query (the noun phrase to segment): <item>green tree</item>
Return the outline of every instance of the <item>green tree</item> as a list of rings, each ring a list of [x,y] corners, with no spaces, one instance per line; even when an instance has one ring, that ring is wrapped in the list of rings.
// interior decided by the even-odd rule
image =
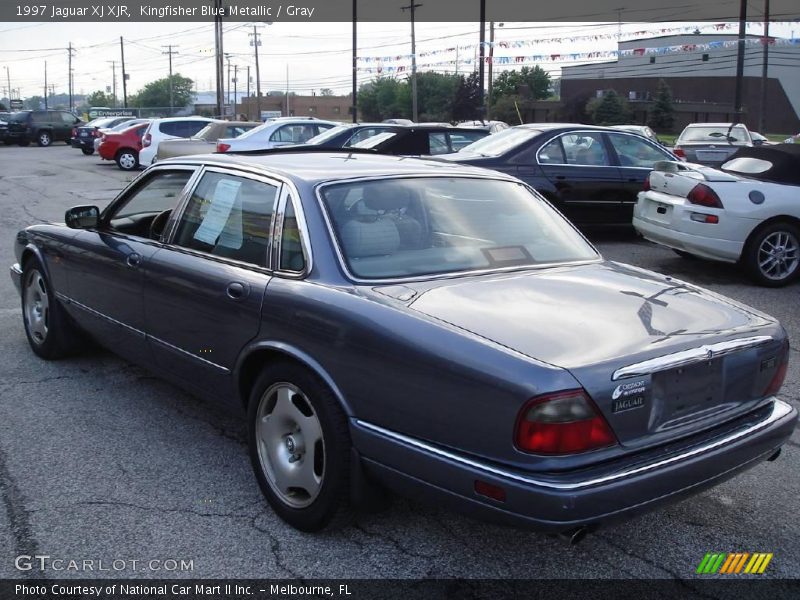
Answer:
[[[44,107],[44,97],[36,95],[29,97],[24,100],[23,105],[26,109],[37,110]],[[53,108],[50,105],[49,108]]]
[[[106,94],[105,92],[98,90],[88,95],[85,100],[85,104],[89,107],[113,107],[115,103],[114,97],[110,94]]]
[[[358,109],[362,121],[380,121],[387,118],[410,118],[411,112],[410,90],[405,88],[410,88],[407,82],[394,79],[390,77],[381,76],[360,86],[358,94]]]
[[[501,72],[494,80],[492,88],[492,105],[496,104],[504,96],[520,96],[524,98],[539,99],[546,99],[550,94],[550,75],[543,69],[537,65],[533,67],[523,67],[519,70],[509,70]]]
[[[525,122],[525,115],[527,111],[530,100],[525,99],[518,95],[504,95],[496,99],[492,107],[491,115],[492,119],[503,121],[511,125],[521,124]]]
[[[473,72],[467,77],[459,76],[459,80],[452,106],[452,120],[457,121],[471,120],[478,119],[482,117],[483,100],[478,72]]]
[[[328,88],[322,88],[320,91],[320,95],[323,96],[333,96],[334,94],[332,89]]]
[[[648,125],[658,132],[665,133],[671,133],[674,125],[675,117],[675,111],[670,87],[663,79],[659,79],[655,102],[654,102],[648,122]]]
[[[607,90],[601,98],[594,98],[587,103],[586,111],[590,116],[595,124],[604,126],[622,124],[626,123],[630,117],[630,112],[626,101],[613,90]]]
[[[433,121],[448,122],[452,119],[452,110],[459,83],[461,77],[451,74],[444,74],[433,72],[423,72],[417,74],[418,109],[420,122],[429,122]],[[411,87],[409,76],[408,87]]]
[[[142,88],[139,93],[130,98],[128,103],[130,106],[142,108],[147,107],[170,107],[170,78],[166,77],[149,83]],[[172,75],[173,91],[173,107],[182,108],[190,104],[193,98],[193,80],[177,73]]]

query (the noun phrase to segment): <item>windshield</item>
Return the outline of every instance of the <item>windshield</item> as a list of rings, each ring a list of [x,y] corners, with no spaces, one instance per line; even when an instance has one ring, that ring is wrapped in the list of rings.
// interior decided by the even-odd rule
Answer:
[[[354,144],[350,147],[369,149],[374,148],[385,141],[397,136],[397,131],[386,131],[367,138],[357,143]]]
[[[515,182],[462,177],[446,178],[419,177],[355,182],[331,185],[323,188],[322,197],[343,257],[352,273],[362,279],[379,279],[426,276],[445,273],[571,262],[595,259],[598,255],[570,224],[545,202],[522,185]]]
[[[679,138],[679,142],[732,142],[747,143],[749,138],[746,129],[742,126],[735,126],[729,130],[729,126],[702,126],[700,127],[690,127],[686,128]]]
[[[509,128],[479,140],[471,144],[465,146],[459,151],[462,153],[473,153],[485,156],[499,156],[540,134],[541,130],[514,128]]]
[[[27,121],[27,119],[30,113],[28,110],[24,112],[19,112],[10,114],[7,120],[9,122],[14,122],[18,123]]]
[[[97,118],[91,121],[84,126],[88,127],[102,127],[107,125],[113,122],[115,118],[102,117],[104,118]]]
[[[145,121],[133,119],[131,120],[125,121],[111,128],[111,132],[112,131],[116,132],[125,130],[138,124],[144,123]]]

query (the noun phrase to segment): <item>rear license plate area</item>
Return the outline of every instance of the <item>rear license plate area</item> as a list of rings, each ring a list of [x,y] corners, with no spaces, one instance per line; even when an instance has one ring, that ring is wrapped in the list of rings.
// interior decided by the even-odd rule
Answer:
[[[701,363],[655,373],[652,377],[652,390],[654,402],[660,409],[659,425],[663,427],[675,426],[712,414],[723,402],[723,357]]]
[[[648,216],[653,220],[666,223],[670,222],[671,218],[672,207],[666,204],[655,202],[651,202],[648,208]]]

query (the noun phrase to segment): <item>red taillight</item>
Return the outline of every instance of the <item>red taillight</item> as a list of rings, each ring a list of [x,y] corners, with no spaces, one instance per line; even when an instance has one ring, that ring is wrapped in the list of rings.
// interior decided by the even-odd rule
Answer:
[[[231,146],[228,144],[219,142],[217,145],[216,149],[218,153],[225,153]]]
[[[643,183],[643,191],[649,191],[651,190],[650,179],[650,174],[648,174],[645,179]]]
[[[673,149],[673,154],[678,157],[684,159],[686,158],[686,155],[683,149],[677,146],[676,145]]]
[[[692,204],[704,206],[711,208],[723,208],[721,201],[716,192],[705,184],[699,183],[691,190],[687,196],[688,201]]]
[[[143,147],[147,147],[151,144],[152,138],[151,134],[147,133],[144,137],[142,141],[142,145]]]
[[[538,397],[528,402],[518,416],[515,432],[515,443],[519,449],[528,452],[551,455],[580,453],[616,444],[617,440],[606,421],[594,406],[584,390],[576,389]]]
[[[782,358],[780,363],[776,369],[771,380],[764,393],[764,396],[770,396],[778,393],[784,382],[788,368],[788,359],[789,355],[788,348],[788,341],[785,345]]]

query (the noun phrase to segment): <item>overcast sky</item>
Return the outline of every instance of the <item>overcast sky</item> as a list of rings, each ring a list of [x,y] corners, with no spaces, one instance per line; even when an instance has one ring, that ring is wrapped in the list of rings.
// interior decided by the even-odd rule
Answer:
[[[46,23],[0,23],[0,87],[8,88],[6,66],[10,74],[12,88],[21,90],[21,96],[41,95],[44,82],[44,62],[48,64],[48,83],[54,84],[56,93],[67,91],[67,47],[70,42],[77,49],[73,59],[75,93],[82,94],[112,86],[112,61],[116,61],[118,96],[121,91],[119,36],[124,37],[126,66],[129,75],[128,94],[134,93],[147,82],[167,76],[169,58],[162,53],[170,43],[178,53],[173,58],[173,71],[194,79],[198,90],[207,91],[214,89],[214,50],[213,23],[137,23],[133,24],[69,23]],[[301,95],[329,87],[337,93],[349,93],[351,85],[351,23],[257,24],[263,41],[259,52],[263,92],[286,89],[287,67],[290,89]],[[540,40],[535,46],[503,51],[506,55],[523,55],[616,50],[615,39],[558,41],[553,38],[649,31],[657,34],[660,28],[693,25],[684,23],[652,24],[583,23],[557,26],[533,23],[506,23],[496,27],[495,41]],[[359,23],[359,56],[410,55],[410,25],[406,23]],[[417,22],[417,54],[478,42],[478,24]],[[246,88],[246,67],[251,66],[251,76],[255,82],[253,49],[248,34],[253,32],[252,23],[224,23],[224,51],[231,54],[230,65],[239,64],[239,91]],[[777,26],[772,24],[771,34],[788,37],[800,34],[800,25]],[[577,63],[545,62],[541,65],[557,75],[560,65]],[[752,24],[747,33],[761,34],[761,24]],[[359,72],[359,82],[374,78],[374,74]],[[471,71],[475,66],[461,64],[460,72]],[[463,50],[458,57],[465,61]],[[437,67],[440,72],[449,68]]]

